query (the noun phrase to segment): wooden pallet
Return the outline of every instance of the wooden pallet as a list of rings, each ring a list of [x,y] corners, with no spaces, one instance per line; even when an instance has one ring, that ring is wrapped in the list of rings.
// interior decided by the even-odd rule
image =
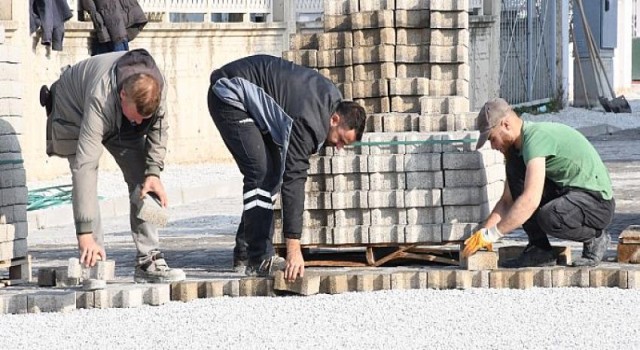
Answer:
[[[383,244],[369,245],[329,245],[331,246],[306,245],[302,246],[305,260],[305,266],[362,267],[376,267],[407,262],[425,262],[459,266],[459,245],[425,246],[418,243],[410,244],[387,245]],[[273,245],[280,256],[286,256],[286,249],[284,245]]]
[[[10,260],[0,261],[0,268],[9,268],[9,273],[8,278],[0,278],[0,287],[14,285],[22,284],[31,282],[32,271],[31,260],[31,256],[27,255],[26,257],[12,259]]]

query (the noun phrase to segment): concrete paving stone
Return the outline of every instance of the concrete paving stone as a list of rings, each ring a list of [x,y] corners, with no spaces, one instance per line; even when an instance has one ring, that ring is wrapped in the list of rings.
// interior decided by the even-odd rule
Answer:
[[[0,116],[2,116],[4,121],[8,121],[6,127],[10,129],[11,132],[3,131],[2,134],[21,134],[24,129],[18,124],[13,122],[15,120],[22,120],[23,110],[24,106],[24,102],[22,99],[12,98],[0,98]],[[7,118],[11,116],[18,117],[16,118]]]
[[[396,77],[396,70],[394,62],[382,62],[380,63],[375,63],[355,64],[353,67],[353,80],[358,81],[372,81],[382,79],[390,79]]]
[[[380,45],[396,45],[396,30],[393,28],[376,28],[374,29],[355,30],[353,33],[353,41],[356,46],[363,47],[368,47]],[[369,3],[368,1],[365,3]]]
[[[321,276],[320,281],[319,288],[319,292],[325,294],[337,294],[344,293],[349,291],[349,283],[347,274],[340,274],[336,275],[325,275]]]
[[[436,188],[426,189],[419,189],[408,187],[409,190],[403,191],[404,199],[403,203],[406,208],[425,208],[437,207],[441,206],[441,190]]]
[[[38,286],[47,287],[51,287],[56,285],[56,268],[42,267],[38,269],[37,282]]]
[[[430,7],[430,0],[396,0],[395,2],[396,10],[408,10],[429,9]]]
[[[369,191],[366,195],[368,198],[368,208],[404,208],[405,206],[404,196],[405,190],[389,190],[387,191]]]
[[[306,194],[304,208],[307,209],[332,209],[332,199],[331,192],[310,192]]]
[[[386,114],[379,114],[371,113],[367,118],[365,124],[365,135],[368,133],[379,133],[384,131],[383,126],[383,116]]]
[[[323,0],[324,12],[325,15],[348,15],[360,11],[359,0]]]
[[[348,192],[330,192],[331,200],[331,208],[336,209],[369,208],[369,204],[368,195],[369,191],[352,191]]]
[[[429,70],[428,75],[432,80],[463,80],[470,81],[470,68],[468,64],[462,63],[434,63],[429,66]]]
[[[489,282],[490,288],[499,288],[522,289],[528,289],[533,287],[533,269],[497,269],[489,272]]]
[[[442,199],[443,205],[455,206],[460,205],[478,205],[483,203],[496,201],[500,198],[504,190],[504,181],[496,181],[496,182],[483,186],[461,187],[445,187],[442,191]]]
[[[376,64],[388,62],[392,63],[395,62],[396,49],[395,45],[380,45],[376,46],[359,46],[353,47],[352,51],[353,55],[353,64],[357,65],[366,64]],[[395,76],[395,65],[393,71],[393,76]],[[358,76],[356,73],[356,77]]]
[[[391,112],[414,113],[419,113],[421,107],[420,96],[392,96],[391,99]],[[412,130],[402,130],[405,131],[410,131]],[[407,127],[410,129],[411,126]]]
[[[80,263],[79,258],[73,257],[75,258],[69,258],[68,260],[67,271],[67,276],[71,278],[83,279],[83,267]]]
[[[561,269],[556,269],[552,270],[553,287],[590,287],[590,268],[563,268]]]
[[[404,155],[404,167],[405,171],[410,172],[421,172],[438,171],[442,170],[441,167],[441,163],[442,155],[439,153],[410,153]],[[446,171],[445,173],[445,184],[447,182]]]
[[[383,280],[384,275],[379,271],[375,271],[371,272],[360,272],[355,275],[356,279],[356,292],[370,292],[374,291],[385,290]]]
[[[441,235],[442,229],[441,224],[421,224],[419,225],[406,225],[405,232],[404,243],[441,243]]]
[[[362,141],[372,143],[370,146],[363,146],[363,153],[368,155],[387,154],[405,154],[405,145],[401,142],[405,140],[405,133],[394,133],[374,132],[372,133],[365,133],[363,136]]]
[[[319,43],[318,39],[319,35],[318,33],[298,33],[290,35],[290,39],[289,41],[290,45],[289,50],[293,51],[298,50],[319,50]]]
[[[344,99],[348,100],[352,100],[354,99],[353,94],[353,86],[352,82],[336,82],[335,85],[340,91],[342,94]]]
[[[102,261],[98,261],[94,267],[89,268],[88,273],[88,277],[84,278],[90,278],[109,281],[115,280],[115,260],[108,260]],[[83,271],[83,275],[85,274]]]
[[[387,79],[380,79],[376,80],[367,81],[363,80],[360,80],[352,82],[352,94],[354,98],[365,98],[380,97],[389,96],[389,84]]]
[[[484,186],[489,183],[493,183],[506,180],[504,179],[506,178],[504,165],[496,164],[480,169],[444,170],[444,176],[445,186],[453,188],[456,187],[471,187]]]
[[[426,9],[420,10],[395,10],[395,24],[396,28],[430,28],[430,11]]]
[[[442,135],[434,133],[426,133],[414,132],[406,135],[405,140],[408,143],[405,149],[405,154],[411,154],[438,153],[442,153]]]
[[[387,113],[391,111],[390,100],[388,97],[378,97],[376,98],[372,98],[354,99],[354,101],[362,106],[367,114],[378,113]]]
[[[429,95],[434,96],[462,96],[469,97],[469,82],[465,80],[459,79],[457,80],[430,80],[429,85]]]
[[[353,29],[352,20],[352,15],[331,15],[325,14],[323,17],[324,30],[324,34],[332,32],[349,32]],[[324,48],[321,46],[320,44],[320,48]]]
[[[454,270],[455,282],[455,288],[458,289],[481,288],[489,288],[489,271],[481,271],[459,270]]]
[[[367,173],[367,156],[361,155],[351,155],[349,156],[334,156],[330,158],[331,168],[331,173],[334,174]]]
[[[396,0],[360,0],[360,4],[359,9],[360,11],[365,12],[380,10],[394,10],[395,8]]]
[[[589,270],[589,283],[590,287],[618,287],[624,289],[628,289],[628,278],[627,271],[619,268],[596,267],[596,268]]]
[[[334,186],[333,191],[338,192],[346,191],[359,190],[366,191],[370,189],[370,185],[369,176],[363,173],[353,173],[351,174],[341,174],[331,175]]]
[[[4,242],[0,242],[0,260],[10,260],[12,259],[26,257],[28,253],[27,239],[18,239],[12,241]]]
[[[534,287],[549,288],[553,288],[553,271],[557,267],[546,267],[542,268],[538,268],[534,269],[533,275],[533,279]]]
[[[19,99],[23,97],[23,89],[22,84],[17,84],[13,81],[5,80],[0,80],[0,98],[14,98]]]
[[[283,59],[290,61],[296,64],[312,68],[318,68],[318,59],[317,55],[319,50],[297,50],[295,51],[283,51],[282,56]]]
[[[405,209],[387,208],[379,208],[375,209],[371,209],[371,225],[376,226],[384,226],[403,225],[407,225],[407,212]]]
[[[417,130],[417,125],[418,115],[414,113],[403,113],[391,112],[393,113],[388,113],[383,116],[383,131],[389,133],[404,132],[413,131]],[[391,105],[392,105],[391,110],[393,110],[393,97]]]
[[[460,267],[465,270],[479,271],[480,270],[493,270],[498,268],[498,253],[494,251],[477,251],[476,253],[468,257],[460,256]],[[461,251],[462,251],[464,244],[461,244]]]
[[[345,49],[337,49],[321,50],[317,52],[318,66],[319,68],[342,67],[349,66],[353,65],[353,54],[352,56],[353,49],[349,48]]]
[[[188,302],[198,298],[198,289],[199,281],[185,280],[186,281],[172,282],[170,286],[171,292],[171,301],[179,301]]]
[[[404,243],[404,239],[405,225],[374,226],[373,225],[369,227],[368,232],[369,238],[368,236],[369,243],[375,244],[380,243]]]
[[[3,170],[3,175],[0,181],[0,188],[12,188],[20,186],[26,186],[26,174],[24,168],[16,168],[18,169]],[[9,160],[13,154],[11,153],[7,153],[7,160]]]
[[[406,78],[421,77],[430,78],[431,64],[422,62],[420,63],[400,62],[396,62],[396,77],[401,78]]]
[[[335,218],[335,224],[331,225],[336,227],[349,226],[367,226],[371,225],[371,215],[370,210],[366,209],[356,208],[354,209],[348,209],[334,210],[333,214]]]
[[[331,157],[312,155],[309,160],[309,165],[308,174],[312,175],[319,174],[323,175],[331,172]]]
[[[429,18],[430,28],[435,29],[469,29],[469,21],[468,12],[464,11],[456,12],[451,12],[435,11],[431,10],[429,14]]]
[[[339,82],[350,82],[354,81],[354,68],[350,66],[348,67],[341,67],[325,68],[321,68],[317,71],[321,74],[327,78],[332,81]]]
[[[303,213],[303,226],[308,227],[331,226],[335,226],[335,219],[333,213],[333,211],[329,210],[305,210]]]
[[[204,288],[204,292],[201,296],[199,292],[199,298],[216,298],[224,296],[224,287],[227,282],[226,280],[207,280],[202,283],[202,285]]]
[[[21,153],[21,148],[20,143],[17,136],[14,134],[5,134],[0,136],[0,151],[8,153]],[[0,89],[3,82],[0,80]]]
[[[444,187],[444,174],[440,171],[422,171],[420,172],[406,172],[406,189],[410,190],[415,189],[424,189],[426,190],[442,188]]]
[[[295,281],[289,282],[284,279],[284,271],[277,271],[274,277],[274,284],[273,286],[274,290],[290,292],[297,294],[306,296],[311,295],[318,294],[320,289],[320,276],[312,274],[307,272],[303,278],[298,277]]]
[[[224,295],[227,296],[234,297],[238,297],[239,295],[239,279],[231,279],[229,280],[228,280],[224,287]]]
[[[269,278],[259,277],[249,277],[240,279],[239,284],[239,296],[251,297],[252,296],[273,296],[273,280]]]
[[[368,226],[363,225],[361,226],[350,226],[334,227],[332,231],[332,244],[338,245],[343,244],[361,244],[368,243],[369,237]]]
[[[640,289],[640,270],[634,268],[632,269],[628,269],[627,272],[627,288],[630,289]],[[0,310],[1,312],[1,307]]]
[[[427,282],[427,273],[418,271],[398,271],[390,274],[391,282],[391,289],[394,290],[421,289],[425,289]],[[420,278],[421,274],[424,277]]]
[[[431,29],[429,32],[429,44],[436,46],[455,46],[460,45],[465,46],[469,46],[469,29]]]
[[[318,41],[320,50],[326,50],[341,49],[352,48],[354,44],[353,40],[353,36],[352,32],[348,31],[339,31],[341,32],[322,33],[318,34]]]
[[[456,270],[452,269],[428,269],[427,272],[427,289],[439,289],[443,290],[452,289],[456,288]]]
[[[406,208],[406,224],[410,225],[433,224],[443,224],[443,207],[432,207],[430,208]]]
[[[379,10],[381,11],[361,12],[355,13],[351,15],[351,29],[356,30],[366,29],[373,28],[393,28],[395,24],[394,21],[394,10]]]
[[[143,287],[143,292],[142,299],[144,304],[154,306],[158,306],[167,303],[171,300],[171,285],[168,283],[160,283],[156,284],[149,284]]]
[[[76,309],[91,309],[95,307],[94,296],[94,291],[84,291],[78,290],[75,292],[76,296]]]
[[[303,227],[302,232],[301,244],[309,245],[322,244],[326,244],[328,245],[333,244],[333,230],[331,225],[327,227]],[[273,242],[276,243],[284,243],[284,236],[282,236],[282,240],[279,242]]]
[[[16,229],[14,225],[15,224],[0,224],[0,242],[13,241],[16,237]],[[25,237],[20,237],[23,238]]]
[[[430,46],[426,45],[422,46],[412,45],[396,45],[395,58],[395,63],[400,64],[409,63],[414,65],[418,63],[429,63],[429,58]],[[422,75],[411,75],[406,77],[426,77],[428,76]],[[396,75],[399,77],[405,77],[398,73],[398,70],[396,70]]]
[[[498,164],[504,166],[505,159],[503,155],[498,151],[490,149],[483,149],[485,148],[472,152],[448,152],[443,154],[443,169],[449,170],[470,169],[483,169],[489,166]]]
[[[461,205],[449,206],[447,205],[443,206],[444,212],[444,223],[469,222],[481,222],[486,219],[497,202],[497,200],[477,205]]]
[[[422,77],[414,77],[410,78],[394,78],[389,80],[389,91],[390,95],[395,96],[407,95],[408,96],[414,96],[429,95],[429,79]]]
[[[117,308],[132,308],[139,307],[143,305],[143,298],[145,287],[137,285],[117,285],[116,284],[117,288],[111,288],[107,289],[110,297],[112,301],[112,307]]]
[[[465,130],[461,131],[453,131],[441,132],[441,138],[448,141],[442,145],[442,149],[443,153],[452,152],[466,152],[475,151],[476,149],[477,140],[479,136],[479,131],[474,131]]]
[[[442,63],[467,63],[469,58],[468,49],[466,46],[438,46],[431,45],[429,48],[429,52],[428,61],[433,64]],[[437,80],[432,77],[430,78],[433,80]]]
[[[24,314],[28,312],[27,293],[17,293],[15,294],[11,293],[9,294],[0,294],[0,314]]]
[[[469,0],[430,0],[430,9],[433,11],[468,11],[469,5]]]
[[[426,28],[396,28],[396,45],[401,46],[424,46],[430,44],[430,29]]]
[[[468,223],[456,222],[458,223],[444,223],[442,226],[442,242],[456,241],[460,241],[465,239],[478,229],[478,222]]]
[[[388,173],[394,173],[394,175],[399,175],[396,173],[402,173],[404,170],[404,154],[373,154],[367,156],[367,168],[370,175],[382,174],[386,175]]]
[[[330,177],[325,174],[315,174],[307,176],[307,180],[305,184],[305,192],[329,192],[334,190],[334,178]]]
[[[403,190],[407,188],[406,183],[406,178],[404,173],[400,172],[395,172],[391,173],[370,173],[368,177],[369,177],[369,190],[372,191]]]
[[[621,242],[623,243],[618,243],[617,248],[617,262],[622,263],[629,263],[636,264],[640,263],[640,244],[632,243],[627,243]]]
[[[433,113],[438,114],[452,114],[465,113],[469,111],[469,102],[468,98],[455,96],[441,97],[423,96],[425,97],[421,97],[421,114],[429,114]]]
[[[54,312],[69,312],[76,309],[76,298],[75,291],[54,291],[50,290],[48,291],[40,291],[27,294],[27,309],[29,313]]]

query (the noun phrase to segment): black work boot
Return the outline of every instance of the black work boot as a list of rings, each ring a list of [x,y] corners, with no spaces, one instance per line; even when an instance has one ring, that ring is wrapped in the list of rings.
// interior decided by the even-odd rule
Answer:
[[[276,255],[270,257],[265,259],[259,264],[255,265],[249,264],[244,272],[248,276],[269,277],[273,277],[276,271],[282,271],[285,269],[286,261],[285,259]]]
[[[516,258],[508,260],[502,263],[502,267],[509,268],[536,267],[555,266],[557,258],[552,250],[546,250],[531,244],[528,244],[521,254]]]
[[[583,267],[587,266],[591,267],[596,266],[601,262],[608,248],[610,241],[610,237],[608,233],[604,230],[599,231],[599,235],[588,241],[583,243],[582,257],[577,259],[573,262],[573,266],[579,267]]]
[[[48,116],[51,112],[52,107],[51,98],[51,94],[49,88],[45,85],[44,85],[40,87],[39,98],[40,106],[45,107]]]

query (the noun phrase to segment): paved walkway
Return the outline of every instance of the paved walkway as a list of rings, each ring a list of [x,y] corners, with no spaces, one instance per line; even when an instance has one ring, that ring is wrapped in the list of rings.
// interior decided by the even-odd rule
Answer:
[[[178,180],[168,189],[173,193],[170,224],[161,231],[161,244],[170,265],[186,269],[189,278],[202,278],[214,275],[233,275],[230,271],[235,230],[239,222],[241,178],[231,164],[213,177],[211,183],[194,186],[182,185]],[[633,129],[591,139],[610,169],[617,201],[616,215],[610,229],[613,241],[607,256],[611,262],[615,259],[615,246],[619,233],[630,224],[640,224],[640,202],[636,201],[640,193],[640,131]],[[70,209],[66,208],[54,208],[42,210],[39,214],[60,220],[67,224],[36,230],[31,228],[29,236],[30,253],[33,258],[34,274],[39,267],[66,265],[67,258],[78,256]],[[127,215],[121,215],[126,212],[126,202],[115,201],[115,207],[121,208],[102,216],[106,234],[107,257],[116,261],[116,275],[123,280],[132,280],[135,251],[129,231]],[[525,244],[526,236],[520,230],[505,240],[505,244]],[[568,244],[573,248],[575,257],[580,252],[581,244],[557,241],[561,244]],[[190,173],[190,166],[183,166],[182,173]]]

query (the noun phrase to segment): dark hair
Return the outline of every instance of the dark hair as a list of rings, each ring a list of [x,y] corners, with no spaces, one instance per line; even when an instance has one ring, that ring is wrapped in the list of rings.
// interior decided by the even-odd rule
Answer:
[[[356,140],[360,141],[364,132],[365,126],[366,117],[366,113],[363,107],[357,103],[352,101],[341,101],[338,105],[335,111],[340,117],[340,125],[346,126],[348,130],[356,130]]]
[[[135,103],[137,112],[143,116],[148,116],[156,112],[159,106],[161,97],[160,85],[151,75],[143,73],[138,73],[127,77],[123,83],[123,89],[128,97]]]

